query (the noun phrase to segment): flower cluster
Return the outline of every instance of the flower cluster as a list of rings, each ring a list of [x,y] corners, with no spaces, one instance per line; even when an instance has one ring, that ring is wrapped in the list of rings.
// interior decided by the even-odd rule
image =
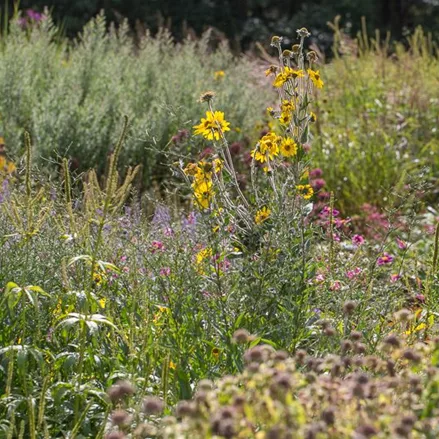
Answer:
[[[435,405],[439,397],[437,386],[439,378],[437,367],[438,340],[429,346],[421,345],[409,347],[393,334],[389,336],[382,342],[380,355],[367,355],[361,332],[354,331],[340,344],[341,355],[332,354],[322,358],[313,357],[300,349],[292,359],[286,352],[276,351],[268,345],[261,345],[248,349],[244,355],[246,369],[239,375],[225,377],[214,386],[201,381],[192,401],[180,401],[175,410],[176,418],[171,422],[163,422],[160,429],[161,437],[201,438],[212,437],[279,438],[294,437],[299,439],[312,438],[366,439],[378,437],[419,438],[436,437],[439,433],[439,424]],[[248,344],[251,340],[247,331],[240,330],[235,339],[237,343]],[[346,303],[346,312],[351,312],[355,307],[355,303]],[[333,329],[326,325],[325,330]]]
[[[188,164],[184,171],[186,175],[192,177],[193,179],[191,186],[193,190],[194,198],[199,208],[203,209],[207,209],[210,207],[214,194],[212,176],[219,174],[221,172],[223,165],[222,161],[218,157],[210,162],[206,161],[201,161],[196,164],[192,163]]]

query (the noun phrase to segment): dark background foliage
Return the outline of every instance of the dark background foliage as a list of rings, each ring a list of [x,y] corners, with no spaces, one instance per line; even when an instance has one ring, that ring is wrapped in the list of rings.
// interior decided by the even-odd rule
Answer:
[[[256,41],[267,41],[272,34],[293,35],[296,28],[305,25],[309,27],[320,46],[324,48],[330,46],[332,33],[326,24],[338,14],[342,17],[342,25],[347,32],[354,35],[358,32],[362,16],[366,17],[369,30],[379,29],[383,32],[391,31],[393,37],[400,39],[418,25],[422,25],[427,31],[439,34],[439,0],[74,0],[21,0],[20,9],[32,8],[39,11],[48,6],[56,20],[62,23],[68,36],[74,36],[88,20],[103,9],[110,20],[118,22],[125,16],[134,25],[147,27],[154,32],[161,26],[168,26],[178,40],[190,32],[199,34],[208,27],[214,27],[230,39],[235,49],[248,49]],[[13,0],[9,0],[9,11],[12,10]]]

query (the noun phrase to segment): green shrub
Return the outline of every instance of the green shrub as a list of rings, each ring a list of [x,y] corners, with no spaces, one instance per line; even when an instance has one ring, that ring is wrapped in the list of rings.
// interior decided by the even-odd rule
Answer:
[[[130,133],[120,159],[120,166],[125,168],[129,164],[142,164],[143,184],[149,188],[153,179],[163,180],[163,153],[169,151],[174,157],[191,152],[201,144],[187,141],[182,145],[172,143],[171,138],[181,130],[191,130],[200,108],[197,99],[201,91],[213,88],[218,92],[218,100],[233,122],[233,127],[249,133],[259,118],[268,94],[256,81],[255,64],[245,57],[235,58],[223,41],[215,51],[210,46],[208,32],[198,41],[189,39],[177,45],[165,30],[154,38],[147,34],[135,45],[126,24],[107,34],[104,16],[100,15],[86,26],[76,42],[71,43],[58,37],[58,31],[49,18],[23,30],[16,21],[11,23],[10,32],[2,38],[0,54],[0,82],[4,90],[0,99],[0,125],[8,150],[14,158],[22,153],[22,131],[27,128],[34,140],[36,162],[46,165],[54,159],[59,163],[59,157],[71,158],[73,168],[83,172],[95,166],[102,175],[108,154],[112,149],[122,115],[127,114],[131,121]],[[215,78],[216,71],[225,71],[224,77]],[[235,132],[235,140],[242,136]]]

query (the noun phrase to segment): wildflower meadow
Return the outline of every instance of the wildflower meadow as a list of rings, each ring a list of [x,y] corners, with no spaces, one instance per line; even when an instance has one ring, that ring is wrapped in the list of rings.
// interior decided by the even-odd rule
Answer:
[[[437,182],[439,178],[439,49],[433,39],[419,28],[402,44],[364,31],[353,40],[340,29],[338,19],[330,24],[334,37],[333,58],[327,61],[317,47],[309,45],[310,31],[303,27],[289,35],[292,45],[277,35],[256,53],[237,56],[225,41],[213,41],[211,32],[176,43],[168,32],[133,36],[128,25],[109,26],[103,13],[90,22],[75,40],[67,40],[46,13],[18,13],[1,33],[0,48],[0,254],[0,438],[43,439],[204,438],[304,439],[435,438],[439,436],[439,222]]]

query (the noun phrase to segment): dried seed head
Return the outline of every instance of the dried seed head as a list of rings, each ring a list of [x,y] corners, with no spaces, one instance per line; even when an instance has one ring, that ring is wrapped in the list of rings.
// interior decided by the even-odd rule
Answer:
[[[321,415],[321,419],[328,425],[334,425],[335,421],[335,412],[333,408],[328,408],[324,410]]]
[[[246,368],[249,372],[254,373],[258,372],[260,367],[260,364],[255,362],[252,362],[248,364]]]
[[[269,439],[279,439],[283,438],[282,429],[283,431],[282,427],[278,426],[274,426],[270,428],[270,429],[267,433],[266,438]]]
[[[291,377],[286,373],[280,373],[275,377],[274,382],[274,383],[277,388],[281,388],[287,390],[291,388],[292,384]]]
[[[307,354],[305,350],[300,349],[296,351],[295,357],[296,361],[299,365],[303,365],[304,363],[304,361],[307,356]]]
[[[135,391],[135,389],[133,385],[127,381],[123,380],[121,380],[107,390],[107,394],[113,403],[118,401],[124,398],[125,397],[133,395]]]
[[[229,419],[234,417],[236,412],[236,408],[232,406],[225,406],[220,409],[217,414],[219,418],[225,419]]]
[[[105,439],[125,439],[126,437],[123,432],[118,431],[114,431],[107,434],[106,433]]]
[[[206,91],[200,95],[199,101],[202,103],[207,102],[207,103],[211,101],[212,101],[215,96],[215,92],[211,91]]]
[[[284,50],[282,53],[283,57],[287,58],[291,58],[293,54],[292,51],[288,50]]]
[[[111,421],[113,425],[120,426],[125,425],[129,423],[131,419],[131,417],[125,410],[120,409],[113,411],[111,414]]]
[[[276,47],[280,47],[280,46],[282,42],[282,37],[277,36],[273,36],[271,40],[271,46]]]
[[[417,420],[416,416],[415,416],[412,414],[407,414],[401,419],[401,423],[408,426],[413,427]]]
[[[341,345],[341,349],[343,354],[344,354],[350,351],[353,347],[353,343],[349,340],[342,340]]]
[[[309,31],[304,27],[302,28],[297,30],[299,37],[304,38],[309,37],[311,35]]]
[[[366,347],[363,343],[359,342],[356,342],[354,345],[354,349],[355,353],[360,354],[364,354],[366,351]]]
[[[361,438],[370,438],[379,433],[378,432],[378,431],[374,426],[370,424],[366,424],[366,425],[361,426],[354,432],[356,432],[358,436],[356,437]]]
[[[157,427],[151,424],[145,423],[140,423],[134,432],[134,437],[144,438],[145,437],[155,437],[157,434]]]
[[[410,435],[411,431],[411,427],[406,425],[400,424],[398,426],[397,424],[394,428],[395,433],[400,437],[404,438],[408,438]]]
[[[310,63],[313,63],[317,61],[318,57],[315,51],[311,51],[307,53],[307,58]]]
[[[400,340],[399,339],[396,335],[392,334],[385,338],[383,342],[387,345],[392,347],[395,348],[399,348],[401,344]]]
[[[300,46],[299,44],[295,44],[292,46],[292,50],[293,54],[298,54],[300,51]]]
[[[226,419],[222,418],[224,419],[219,419],[215,421],[212,425],[212,429],[214,433],[227,439],[232,439],[235,435],[235,431],[234,420],[229,418]]]
[[[251,340],[251,336],[249,332],[245,329],[239,329],[235,331],[233,335],[233,340],[235,343],[242,344],[249,342]]]
[[[411,349],[407,349],[403,352],[402,357],[410,361],[417,363],[421,361],[421,356],[413,350]]]
[[[335,329],[333,327],[329,326],[324,329],[324,331],[323,331],[326,336],[331,337],[335,335],[336,333]]]
[[[330,326],[331,323],[330,320],[326,319],[321,319],[316,322],[316,325],[320,326],[323,330],[324,329]]]
[[[421,383],[421,378],[417,375],[413,375],[415,374],[411,375],[410,374],[409,381],[410,385],[414,387],[419,386]]]
[[[203,391],[200,390],[195,393],[194,398],[195,402],[203,404],[207,402],[208,396],[207,392]]]
[[[164,426],[171,426],[176,424],[177,423],[177,419],[173,416],[165,416],[161,421]]]
[[[357,341],[361,339],[362,337],[362,333],[358,331],[353,331],[350,333],[350,337],[353,341]]]
[[[179,417],[183,417],[187,416],[189,417],[193,416],[196,412],[196,409],[192,402],[186,401],[179,401],[176,407],[176,415]]]
[[[244,355],[244,360],[248,363],[255,362],[259,363],[263,362],[263,361],[265,357],[265,352],[262,346],[256,346],[246,351]]]
[[[236,395],[233,400],[233,406],[237,407],[241,407],[245,404],[246,400],[245,396],[241,395]]]
[[[213,382],[212,381],[207,379],[202,379],[198,384],[198,390],[203,391],[208,391],[212,390],[213,386]]]
[[[352,314],[353,312],[356,308],[357,304],[356,302],[352,300],[347,300],[349,301],[344,302],[343,307],[343,312],[348,315]]]
[[[359,373],[355,375],[355,378],[356,382],[362,385],[364,385],[368,383],[369,382],[369,378],[366,374],[362,373]]]
[[[314,383],[316,380],[317,379],[315,374],[312,372],[310,372],[305,375],[306,382],[307,381],[309,383]]]
[[[402,309],[397,312],[394,314],[396,320],[401,322],[405,322],[410,320],[413,318],[413,314],[407,309]]]
[[[289,355],[287,352],[280,350],[278,351],[276,351],[273,355],[273,359],[276,361],[284,361],[288,359]]]
[[[163,411],[164,405],[163,401],[160,398],[151,396],[144,399],[143,404],[143,412],[147,415],[155,415],[159,414]]]
[[[387,360],[386,362],[386,366],[388,374],[392,377],[394,377],[396,375],[395,370],[395,362],[392,360]]]

